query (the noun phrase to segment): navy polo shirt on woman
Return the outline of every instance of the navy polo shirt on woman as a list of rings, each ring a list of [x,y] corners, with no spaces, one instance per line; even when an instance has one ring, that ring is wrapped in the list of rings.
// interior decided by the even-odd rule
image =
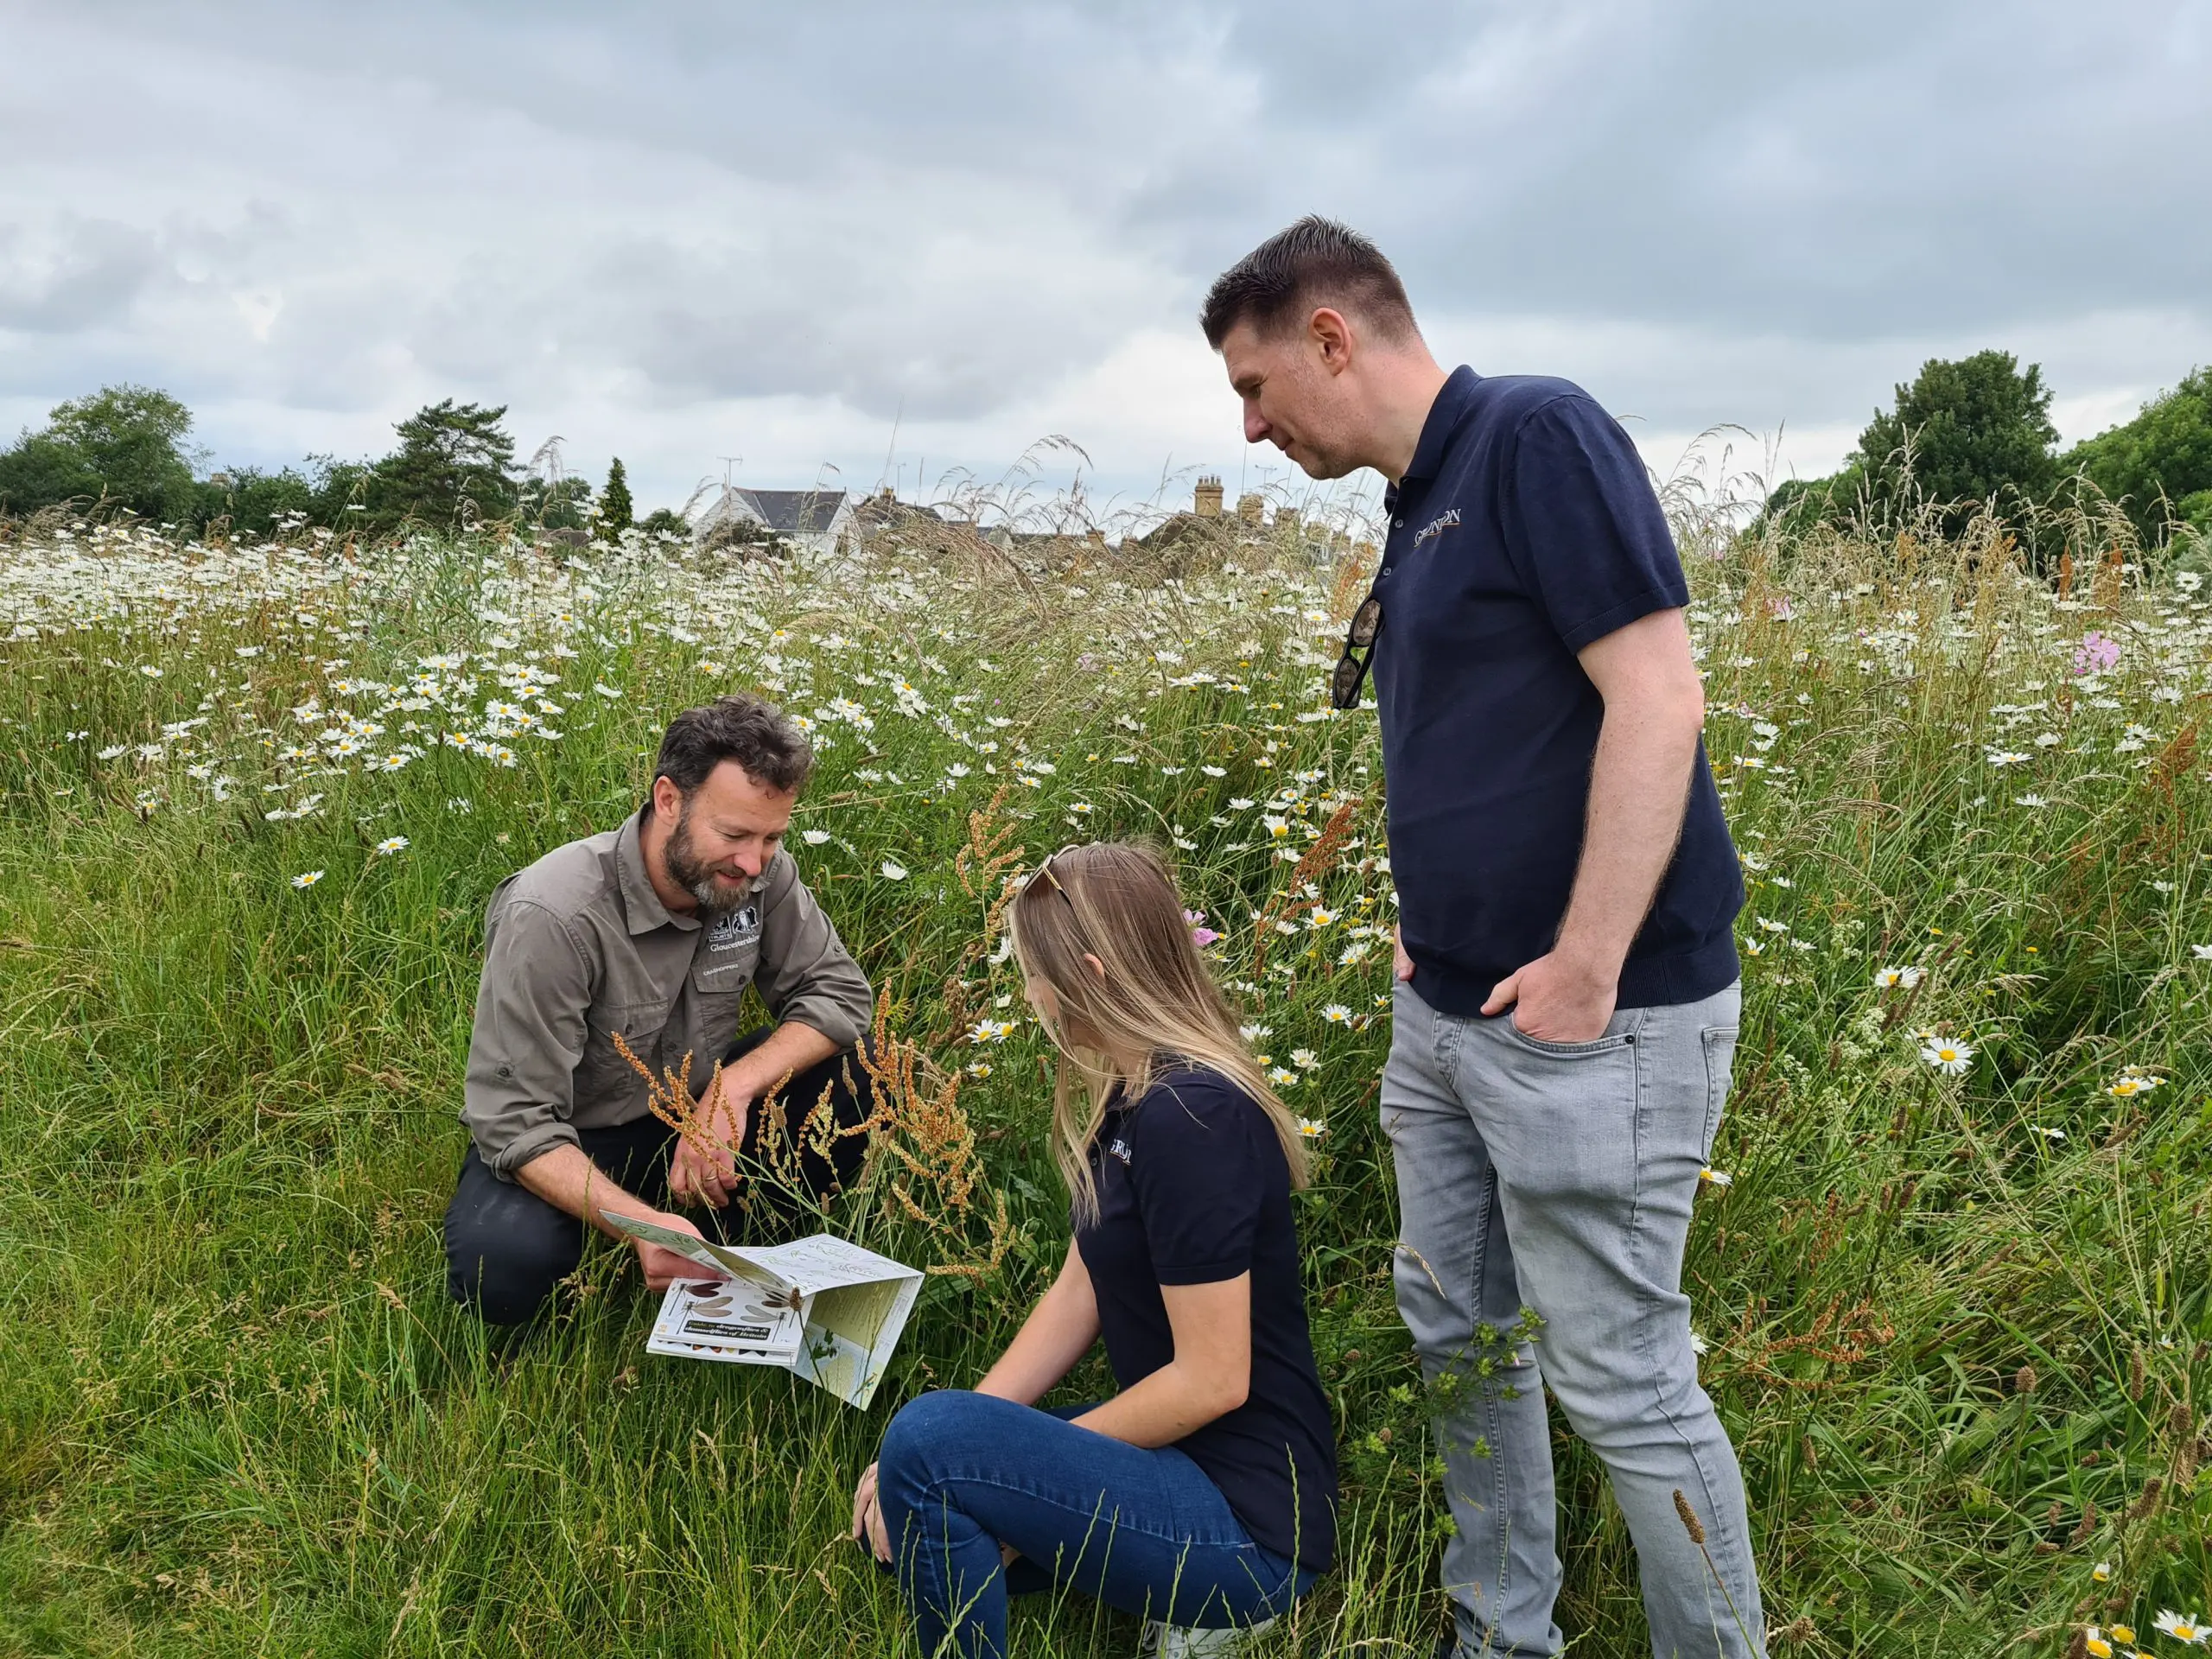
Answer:
[[[1649,613],[1688,604],[1688,590],[1670,532],[1639,456],[1623,429],[1578,386],[1555,378],[1478,376],[1462,365],[1438,392],[1406,477],[1385,497],[1392,523],[1374,590],[1384,613],[1372,660],[1385,757],[1390,855],[1415,991],[1436,1010],[1474,1016],[1498,981],[1552,950],[1578,869],[1603,701],[1576,657],[1580,649]],[[1739,974],[1732,924],[1744,899],[1740,870],[1700,741],[1679,844],[1619,975],[1618,1007],[1694,1001],[1724,988]]]
[[[1255,1543],[1317,1573],[1327,1569],[1334,1549],[1337,1488],[1332,1424],[1313,1355],[1305,1310],[1287,1162],[1272,1121],[1254,1098],[1219,1072],[1181,1068],[1157,1078],[1135,1103],[1115,1097],[1089,1150],[1098,1201],[1097,1217],[1074,1235],[1094,1292],[1103,1342],[1118,1386],[1127,1389],[1172,1361],[1175,1344],[1160,1287],[1214,1283],[1250,1274],[1250,1370],[1245,1402],[1173,1443],[1214,1483]]]

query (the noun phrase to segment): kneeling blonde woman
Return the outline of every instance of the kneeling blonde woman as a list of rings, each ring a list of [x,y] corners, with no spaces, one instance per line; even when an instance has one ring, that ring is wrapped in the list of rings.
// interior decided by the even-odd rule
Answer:
[[[1047,858],[1008,907],[1008,924],[1030,1002],[1066,1058],[1056,1096],[1052,1149],[1071,1190],[1071,1247],[1055,1281],[975,1390],[925,1393],[898,1413],[856,1493],[854,1532],[897,1572],[925,1655],[1003,1656],[1008,1593],[1071,1584],[1164,1628],[1171,1649],[1217,1651],[1198,1631],[1231,1631],[1268,1622],[1305,1592],[1332,1559],[1337,1492],[1332,1427],[1307,1332],[1291,1195],[1306,1176],[1296,1121],[1268,1087],[1191,938],[1171,876],[1160,860],[1141,847],[1104,843],[1069,848]],[[1119,1392],[1098,1404],[1047,1411],[1034,1406],[1103,1336]]]

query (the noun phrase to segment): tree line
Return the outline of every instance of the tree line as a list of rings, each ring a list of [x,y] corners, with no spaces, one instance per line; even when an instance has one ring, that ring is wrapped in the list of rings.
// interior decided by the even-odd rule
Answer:
[[[1766,515],[1786,531],[1853,519],[1898,521],[1928,512],[1953,536],[1985,507],[2025,527],[2094,493],[2125,513],[2145,546],[2157,545],[2183,528],[2212,537],[2212,369],[2198,368],[2145,404],[2134,418],[2061,451],[2039,364],[2021,369],[2012,354],[1992,348],[1956,360],[1929,359],[1911,383],[1896,385],[1893,406],[1876,412],[1838,473],[1826,478],[1784,482],[1770,497]]]
[[[612,537],[637,523],[621,461],[613,460],[602,488],[563,471],[550,443],[532,466],[517,467],[505,409],[442,399],[396,423],[397,448],[378,460],[343,461],[322,454],[273,472],[244,466],[199,473],[189,410],[168,392],[124,384],[59,404],[44,426],[0,453],[0,517],[22,517],[58,505],[125,509],[148,522],[195,531],[219,523],[237,535],[265,535],[287,520],[383,535],[410,524],[441,530],[475,522],[507,521]],[[1986,507],[2027,527],[2091,491],[2125,512],[2145,545],[2156,545],[2184,527],[2212,538],[2212,369],[2198,368],[2145,404],[2134,418],[2060,452],[2041,369],[1993,348],[1956,360],[1929,359],[1911,383],[1896,385],[1893,406],[1877,412],[1836,474],[1783,483],[1767,501],[1765,517],[1785,531],[1852,520],[1900,520],[1931,512],[1948,535]],[[681,516],[664,507],[636,526],[649,531],[689,530]]]
[[[199,472],[189,409],[166,391],[123,384],[63,403],[51,410],[47,424],[0,453],[0,517],[22,518],[55,505],[88,511],[122,509],[162,527],[200,532],[217,524],[237,535],[266,536],[287,522],[385,535],[410,524],[440,530],[499,520],[611,538],[627,530],[689,531],[680,515],[660,508],[639,523],[621,460],[612,461],[603,487],[563,471],[550,442],[530,466],[516,466],[513,439],[502,424],[507,409],[442,399],[396,423],[397,446],[382,458],[349,461],[322,454],[275,471],[245,466]]]

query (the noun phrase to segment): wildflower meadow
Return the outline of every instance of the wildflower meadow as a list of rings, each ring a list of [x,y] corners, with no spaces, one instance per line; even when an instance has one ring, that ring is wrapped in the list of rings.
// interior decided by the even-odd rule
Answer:
[[[300,527],[235,543],[48,516],[0,546],[0,1654],[894,1654],[910,1641],[893,1586],[846,1537],[852,1484],[903,1399],[977,1377],[1065,1250],[1065,1201],[1045,1145],[1052,1053],[1027,1010],[997,924],[1008,880],[1071,840],[1145,836],[1176,861],[1195,928],[1317,1153],[1300,1212],[1318,1352],[1337,1415],[1347,1503],[1339,1566],[1258,1652],[1427,1656],[1445,1621],[1435,1565],[1444,1516],[1421,1382],[1390,1299],[1394,1185],[1376,1096],[1389,1029],[1394,903],[1374,710],[1330,711],[1324,683],[1365,573],[1264,534],[1168,568],[1091,540],[903,539],[894,522],[842,550],[733,562],[653,538],[547,549],[507,531],[370,542]],[[1713,766],[1745,866],[1744,1040],[1685,1270],[1708,1388],[1743,1459],[1777,1654],[1871,1657],[2189,1652],[2212,1597],[2212,607],[2201,549],[2139,550],[2121,525],[2077,524],[2062,560],[2037,568],[1987,519],[1955,541],[1893,531],[1783,541],[1683,521]],[[866,1413],[777,1372],[646,1357],[653,1307],[626,1251],[594,1246],[569,1312],[518,1338],[486,1332],[447,1301],[438,1225],[466,1141],[456,1118],[485,899],[506,874],[632,810],[671,714],[731,689],[760,690],[807,722],[822,759],[791,836],[798,861],[879,991],[885,1116],[867,1175],[827,1224],[931,1271],[891,1375]],[[1648,1654],[1631,1549],[1597,1465],[1555,1418],[1572,1651],[1599,1659]],[[1131,1654],[1137,1625],[1076,1596],[1023,1605],[1012,1639],[1027,1656]],[[1058,1398],[1109,1386],[1095,1356]]]

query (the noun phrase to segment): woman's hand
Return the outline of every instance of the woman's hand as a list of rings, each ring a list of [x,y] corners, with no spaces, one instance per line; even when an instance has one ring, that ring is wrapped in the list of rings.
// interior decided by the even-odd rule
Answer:
[[[855,1495],[852,1537],[865,1542],[877,1560],[887,1566],[893,1561],[878,1492],[878,1465],[872,1462],[861,1477]]]

